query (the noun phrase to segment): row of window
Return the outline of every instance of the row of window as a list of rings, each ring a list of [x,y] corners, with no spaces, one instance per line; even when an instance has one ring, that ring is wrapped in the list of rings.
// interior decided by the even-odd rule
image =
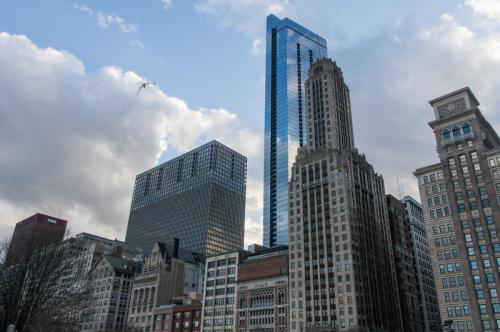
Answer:
[[[452,245],[456,243],[456,239],[454,235],[447,237],[436,238],[434,239],[435,243],[435,246],[446,246],[451,244]]]
[[[207,263],[209,269],[217,267],[220,267],[228,265],[232,265],[236,264],[236,257],[232,257],[228,259],[223,259],[216,261],[210,261]]]
[[[452,223],[447,223],[449,224],[445,225],[444,224],[439,226],[435,226],[432,228],[433,232],[433,234],[436,234],[448,232],[452,232],[454,231],[454,227]]]
[[[492,266],[490,259],[483,259],[482,261],[484,269],[491,268]],[[478,269],[478,261],[476,260],[471,260],[470,263],[471,268],[473,271],[477,271]],[[500,257],[496,257],[497,263],[500,262]]]
[[[443,287],[444,288],[460,286],[463,286],[464,284],[464,280],[463,276],[453,276],[451,277],[445,278],[441,278],[441,283]]]
[[[476,231],[476,236],[478,240],[485,240],[485,232],[483,231]],[[489,229],[489,234],[491,239],[497,239],[497,230],[495,229]],[[464,234],[465,241],[468,242],[472,242],[472,234],[468,233],[466,234]]]
[[[460,262],[454,262],[456,263],[439,264],[440,272],[440,273],[453,272],[458,272],[462,271],[462,267]]]
[[[470,314],[470,309],[468,305],[464,305],[462,310],[462,306],[459,306],[447,307],[447,313],[449,317],[458,316],[469,316]]]
[[[431,220],[432,219],[440,218],[445,216],[449,216],[450,214],[449,208],[447,207],[443,207],[445,208],[439,208],[434,210],[430,210],[429,212]]]
[[[489,199],[484,199],[482,200],[481,201],[481,206],[483,209],[492,207],[490,202]],[[478,210],[479,205],[478,204],[478,203],[474,201],[470,201],[472,202],[469,202],[469,207],[471,211]],[[466,211],[466,205],[464,204],[457,204],[457,209],[459,213],[467,212]]]
[[[442,132],[442,138],[444,142],[449,141],[452,137],[454,138],[458,138],[464,136],[470,135],[472,132],[471,128],[469,123],[465,123],[460,126],[456,126],[451,129],[445,128]]]

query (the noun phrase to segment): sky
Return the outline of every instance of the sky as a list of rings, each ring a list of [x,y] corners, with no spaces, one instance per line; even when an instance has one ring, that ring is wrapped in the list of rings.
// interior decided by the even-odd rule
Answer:
[[[67,219],[73,234],[84,231],[112,238],[124,239],[135,175],[212,139],[218,140],[248,157],[248,171],[245,244],[262,243],[265,16],[272,13],[281,18],[289,17],[327,39],[329,56],[341,67],[350,90],[356,146],[385,178],[386,192],[398,196],[408,194],[420,199],[413,170],[437,161],[434,136],[427,123],[434,119],[428,100],[469,85],[481,104],[480,109],[496,130],[500,122],[500,0],[347,1],[335,0],[143,0],[43,0],[35,1],[3,0],[0,18],[0,238],[10,237],[17,222],[37,212]],[[137,95],[138,85],[146,80],[158,83]]]

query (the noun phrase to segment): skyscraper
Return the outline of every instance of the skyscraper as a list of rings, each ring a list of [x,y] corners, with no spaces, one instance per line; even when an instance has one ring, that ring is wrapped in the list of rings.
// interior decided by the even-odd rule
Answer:
[[[424,327],[424,332],[430,332],[439,330],[441,325],[437,296],[432,265],[422,207],[423,206],[410,196],[405,196],[402,201],[404,203],[407,220],[409,227],[410,238],[412,242],[412,248],[415,259],[415,272],[419,296],[419,301],[421,308],[421,321]]]
[[[264,226],[263,241],[264,245],[270,247],[281,244],[286,244],[288,240],[288,188],[289,172],[299,147],[304,145],[307,141],[306,119],[304,93],[304,81],[307,77],[310,64],[319,59],[327,56],[327,45],[326,40],[287,18],[281,20],[273,15],[268,15],[267,20],[266,53],[265,121],[264,197]]]
[[[307,108],[308,144],[300,148],[291,172],[289,187],[289,242],[291,331],[401,331],[402,326],[393,253],[383,179],[354,147],[352,124],[348,88],[343,79],[341,69],[329,59],[322,59],[313,64],[309,70],[309,77],[305,85]]]
[[[500,225],[500,140],[496,132],[484,117],[478,107],[479,103],[470,89],[467,87],[429,101],[436,117],[429,124],[435,135],[439,162],[416,170],[424,213],[438,295],[439,305],[442,321],[453,320],[454,329],[460,331],[492,331],[500,329],[500,300],[499,296],[500,244],[497,232]]]
[[[181,247],[203,255],[210,255],[242,248],[244,239],[245,200],[246,190],[246,157],[230,149],[217,141],[213,141],[142,173],[136,177],[126,237],[130,249],[141,248],[147,255],[156,242],[172,244],[175,238],[180,240]]]
[[[42,247],[54,243],[62,241],[66,232],[67,221],[62,219],[39,213],[36,214],[17,223],[11,240],[6,258],[6,264],[7,266],[18,263],[22,263],[26,264],[29,260],[32,254],[39,250]]]

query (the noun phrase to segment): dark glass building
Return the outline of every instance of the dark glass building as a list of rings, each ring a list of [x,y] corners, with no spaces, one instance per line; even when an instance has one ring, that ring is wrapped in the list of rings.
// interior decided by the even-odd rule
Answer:
[[[264,171],[264,234],[263,245],[270,247],[288,242],[288,187],[289,173],[299,147],[307,143],[306,116],[304,94],[304,82],[307,78],[309,67],[314,61],[327,56],[327,44],[326,40],[287,18],[282,20],[270,14],[267,18],[265,103],[265,148]]]
[[[147,254],[156,242],[172,243],[175,238],[179,239],[181,247],[205,255],[210,255],[242,248],[244,241],[245,198],[246,192],[246,157],[230,149],[217,141],[213,141],[140,174],[136,177],[126,237],[130,249],[140,248]]]

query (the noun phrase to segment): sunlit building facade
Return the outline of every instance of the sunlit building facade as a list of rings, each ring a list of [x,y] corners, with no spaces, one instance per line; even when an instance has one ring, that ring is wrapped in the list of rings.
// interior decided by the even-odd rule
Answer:
[[[494,129],[484,117],[479,109],[479,103],[470,89],[467,87],[429,101],[436,117],[429,124],[435,133],[439,163],[417,169],[415,173],[418,179],[434,273],[442,322],[452,319],[454,331],[496,331],[500,329],[500,305],[498,271],[500,271],[500,243],[497,232],[500,225],[500,139]]]
[[[288,243],[288,186],[289,172],[299,147],[304,145],[307,141],[306,119],[304,93],[304,81],[306,80],[310,64],[319,59],[327,56],[327,44],[326,40],[287,18],[282,20],[270,14],[267,19],[266,54],[265,118],[265,149],[264,172],[264,223],[263,244],[268,247]]]

